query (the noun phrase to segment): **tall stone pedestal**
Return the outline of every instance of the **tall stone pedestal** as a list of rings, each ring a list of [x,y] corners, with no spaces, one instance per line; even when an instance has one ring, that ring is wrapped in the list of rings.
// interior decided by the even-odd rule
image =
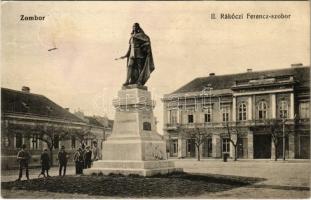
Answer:
[[[151,99],[151,95],[146,86],[142,86],[130,85],[132,86],[123,87],[118,93],[118,98],[113,100],[113,104],[116,109],[113,131],[110,137],[103,143],[102,156],[102,160],[94,162],[92,168],[85,170],[85,174],[99,173],[108,174],[112,173],[125,175],[134,174],[145,176],[150,176],[156,174],[165,174],[177,171],[183,171],[179,168],[175,168],[173,161],[167,161],[166,146],[160,135],[156,131],[155,127],[155,122],[153,114],[153,102]]]

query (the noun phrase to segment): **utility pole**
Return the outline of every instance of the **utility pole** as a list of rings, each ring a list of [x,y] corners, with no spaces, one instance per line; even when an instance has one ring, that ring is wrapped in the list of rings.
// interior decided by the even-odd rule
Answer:
[[[283,138],[283,159],[285,162],[285,118],[282,119],[282,124]]]

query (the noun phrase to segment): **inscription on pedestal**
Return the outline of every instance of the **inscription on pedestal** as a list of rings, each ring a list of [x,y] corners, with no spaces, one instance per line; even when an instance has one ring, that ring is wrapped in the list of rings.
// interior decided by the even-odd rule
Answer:
[[[132,122],[136,122],[136,120],[120,120],[117,122],[122,123],[127,123]]]

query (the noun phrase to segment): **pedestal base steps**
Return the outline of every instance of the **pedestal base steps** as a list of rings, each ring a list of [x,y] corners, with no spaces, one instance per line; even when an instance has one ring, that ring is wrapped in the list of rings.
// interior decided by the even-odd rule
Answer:
[[[176,172],[181,172],[184,170],[181,168],[176,168],[173,161],[164,160],[152,161],[126,161],[122,160],[118,161],[114,160],[108,161],[110,160],[103,160],[99,161],[96,161],[92,167],[92,168],[84,170],[84,174],[90,175],[95,174],[100,174],[107,175],[111,174],[134,175],[147,176],[151,176],[159,174],[166,174]]]

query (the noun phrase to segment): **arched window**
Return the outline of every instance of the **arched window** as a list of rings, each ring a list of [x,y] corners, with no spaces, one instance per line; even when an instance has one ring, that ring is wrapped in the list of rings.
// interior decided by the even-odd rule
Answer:
[[[246,120],[246,114],[247,112],[246,105],[244,102],[239,105],[239,111],[238,109],[239,113],[238,111],[239,120],[242,121]]]
[[[279,114],[280,118],[287,118],[288,116],[288,105],[287,101],[283,100],[280,102],[279,110],[280,116]]]
[[[267,117],[267,105],[265,101],[260,101],[258,104],[258,118],[261,119],[266,119]]]

